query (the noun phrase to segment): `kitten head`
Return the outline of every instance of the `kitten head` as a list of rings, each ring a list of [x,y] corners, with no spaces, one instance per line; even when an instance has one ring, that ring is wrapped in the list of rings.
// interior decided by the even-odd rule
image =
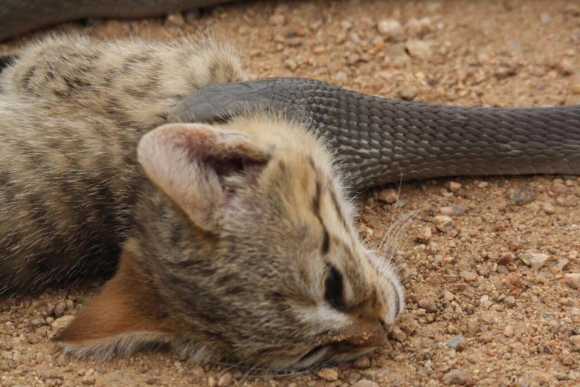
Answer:
[[[322,363],[350,360],[375,349],[384,342],[387,329],[404,308],[403,288],[389,263],[369,252],[361,242],[353,224],[354,214],[333,168],[331,158],[320,141],[299,126],[268,117],[238,118],[221,126],[197,124],[172,124],[163,126],[144,136],[138,147],[139,161],[152,184],[150,195],[144,195],[137,208],[137,226],[133,237],[127,242],[119,271],[95,300],[57,338],[68,349],[78,354],[112,355],[152,343],[167,343],[201,361],[224,361],[272,369],[302,368]]]

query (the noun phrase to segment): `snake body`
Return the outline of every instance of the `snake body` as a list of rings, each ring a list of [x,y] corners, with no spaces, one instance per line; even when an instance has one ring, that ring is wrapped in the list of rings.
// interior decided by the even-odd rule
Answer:
[[[138,18],[158,16],[170,13],[200,8],[228,2],[233,0],[3,0],[0,7],[0,41],[40,28],[64,22],[88,18]]]
[[[173,119],[183,121],[206,121],[251,110],[264,109],[289,115],[294,119],[302,120],[325,139],[330,149],[335,153],[349,185],[357,192],[388,183],[448,176],[514,175],[545,174],[580,175],[580,106],[537,108],[502,108],[456,107],[393,100],[360,94],[315,80],[286,78],[265,80],[234,84],[211,86],[184,100],[177,110]]]
[[[179,120],[210,120],[221,115],[236,114],[242,110],[263,108],[291,115],[295,119],[303,120],[326,139],[328,145],[336,154],[349,184],[357,191],[392,182],[447,176],[554,174],[580,175],[580,106],[544,108],[476,108],[454,107],[390,100],[361,94],[313,80],[299,79],[274,79],[239,84],[212,86],[185,100],[172,118]],[[5,0],[0,8],[0,41],[34,29],[65,21],[87,18],[110,17],[141,17],[152,16],[228,2],[233,0],[57,0]],[[0,69],[11,61],[11,57],[0,58]]]

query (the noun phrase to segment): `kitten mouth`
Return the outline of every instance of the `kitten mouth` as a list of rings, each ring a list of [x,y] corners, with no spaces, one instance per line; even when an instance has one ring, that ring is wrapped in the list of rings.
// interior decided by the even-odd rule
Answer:
[[[315,347],[304,355],[294,364],[292,368],[297,369],[306,369],[315,366],[324,366],[347,362],[353,361],[367,354],[375,351],[379,347],[375,346],[362,347],[348,343],[335,343],[337,344],[322,345]]]

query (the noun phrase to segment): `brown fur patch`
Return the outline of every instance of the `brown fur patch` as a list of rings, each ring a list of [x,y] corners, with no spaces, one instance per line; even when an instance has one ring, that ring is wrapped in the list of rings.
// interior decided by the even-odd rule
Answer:
[[[174,329],[170,320],[164,311],[162,301],[142,273],[136,269],[132,254],[124,253],[121,259],[121,264],[118,272],[104,287],[100,294],[93,299],[85,309],[81,311],[74,321],[54,338],[55,341],[81,345],[86,343],[105,340],[123,335],[137,333],[153,333],[161,335],[171,335]]]

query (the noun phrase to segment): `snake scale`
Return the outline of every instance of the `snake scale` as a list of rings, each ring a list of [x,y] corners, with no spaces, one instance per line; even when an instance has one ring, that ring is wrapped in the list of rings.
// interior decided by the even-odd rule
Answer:
[[[236,114],[243,110],[263,108],[292,115],[296,119],[303,120],[326,139],[329,146],[337,155],[348,182],[354,190],[362,190],[391,182],[449,176],[548,174],[580,175],[580,106],[541,108],[475,108],[453,107],[391,100],[359,94],[317,81],[302,79],[272,79],[232,85],[212,86],[185,100],[181,105],[173,118],[177,120],[211,120],[223,115]],[[132,18],[158,15],[224,3],[232,0],[105,0],[97,2],[90,0],[6,0],[0,8],[0,41],[32,30],[61,22],[85,18],[114,17]],[[0,57],[0,68],[12,59]]]

